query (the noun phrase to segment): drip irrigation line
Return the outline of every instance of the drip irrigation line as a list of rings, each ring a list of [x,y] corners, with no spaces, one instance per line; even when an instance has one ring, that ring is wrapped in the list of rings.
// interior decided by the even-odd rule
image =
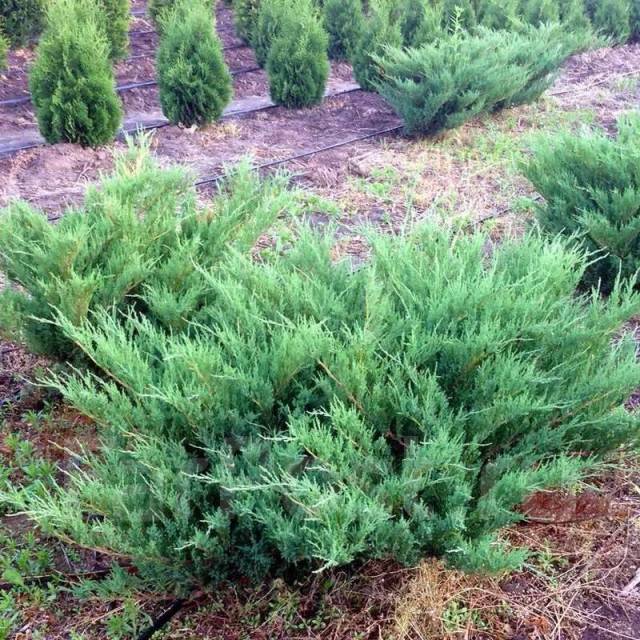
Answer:
[[[299,153],[288,157],[262,163],[254,166],[253,171],[260,171],[310,157],[339,148],[367,140],[397,133],[403,129],[403,125],[397,125],[392,127],[388,127],[327,145],[312,150]],[[514,207],[510,206],[488,214],[476,220],[469,222],[465,228],[469,228],[481,225],[488,221],[501,217],[512,211]],[[199,188],[211,184],[219,183],[224,178],[226,174],[212,174],[212,175],[201,177],[193,183],[195,188]],[[55,222],[62,218],[65,214],[59,214],[48,218],[48,222]],[[537,201],[542,200],[542,196],[536,194],[532,200]]]
[[[0,107],[10,107],[17,106],[31,102],[31,95],[26,95],[28,96],[23,96],[7,99],[0,101]]]
[[[249,47],[249,45],[245,43],[236,43],[238,44],[230,45],[226,46],[222,48],[223,52],[236,50],[240,49],[244,49]]]
[[[134,82],[116,86],[116,91],[120,93],[136,89],[152,87],[157,85],[157,80],[147,80],[149,81]],[[31,102],[31,96],[28,95],[4,100],[0,101],[0,107],[8,107],[19,106]],[[231,76],[237,76],[257,71],[258,71],[262,68],[254,64],[254,66],[239,69],[230,72]]]
[[[167,120],[163,120],[147,124],[143,124],[137,123],[126,129],[121,129],[116,138],[121,138],[125,135],[134,136],[140,132],[144,132],[168,127],[171,123]],[[231,110],[222,116],[221,120],[225,120],[231,118],[241,117],[268,110],[278,107],[280,105],[270,102],[259,106],[243,109]],[[45,142],[40,140],[31,142],[11,148],[2,150],[2,144],[0,139],[0,157],[10,156],[18,152],[40,147],[45,146]],[[327,95],[326,98],[334,98],[357,92],[363,91],[360,87],[353,87]]]
[[[155,633],[159,631],[187,604],[187,600],[183,599],[176,599],[168,609],[164,612],[146,629],[137,637],[137,640],[150,640]]]
[[[259,171],[279,166],[287,163],[306,158],[362,141],[399,132],[403,127],[401,124],[395,126],[386,128],[367,133],[367,134],[351,138],[315,149],[299,153],[288,157],[266,162],[253,166],[253,171]],[[204,176],[196,180],[193,184],[197,188],[216,183],[221,181],[225,176],[224,174],[214,174],[209,176]],[[63,213],[48,217],[48,222],[55,222],[61,219],[65,215]]]
[[[157,85],[157,80],[150,80],[146,81],[136,82],[117,86],[116,88],[118,92],[123,92],[136,89],[149,87]],[[237,76],[261,70],[261,67],[255,65],[255,66],[238,69],[239,70],[230,71],[231,76]]]
[[[0,348],[0,356],[2,356],[16,352],[20,350],[20,346],[7,346],[9,347]]]
[[[126,59],[126,62],[128,62],[141,59],[145,59],[155,57],[155,52],[150,52],[148,53],[137,54],[132,56],[131,56]]]
[[[259,71],[261,70],[261,66],[255,65],[254,66],[242,68],[237,70],[232,71],[229,73],[233,76],[237,76],[246,74]]]
[[[379,130],[338,142],[327,145],[320,148],[300,153],[284,158],[255,165],[253,169],[257,171],[275,167],[322,153],[369,139],[395,133],[403,129],[403,125],[398,125]],[[196,188],[206,185],[216,183],[224,178],[224,174],[214,174],[214,175],[202,177],[193,183]]]
[[[151,34],[155,34],[157,30],[153,29],[142,29],[140,30],[134,30],[129,32],[130,37],[131,36],[144,35]]]

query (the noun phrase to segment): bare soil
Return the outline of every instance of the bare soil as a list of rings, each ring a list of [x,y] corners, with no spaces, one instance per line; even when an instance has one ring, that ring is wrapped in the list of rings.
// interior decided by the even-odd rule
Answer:
[[[601,49],[584,53],[570,59],[565,66],[562,74],[551,91],[551,96],[564,110],[590,110],[594,113],[596,121],[606,129],[613,130],[618,117],[633,109],[637,109],[640,103],[640,42],[617,47]]]

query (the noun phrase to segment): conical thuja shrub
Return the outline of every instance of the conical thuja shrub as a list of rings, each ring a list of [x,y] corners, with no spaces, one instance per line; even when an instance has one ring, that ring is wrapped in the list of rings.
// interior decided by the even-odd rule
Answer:
[[[162,33],[164,22],[169,16],[178,6],[181,2],[181,0],[148,0],[148,12],[158,32]],[[214,19],[214,15],[213,11],[215,0],[205,0],[206,6],[207,6],[213,20]]]
[[[329,56],[336,59],[349,58],[355,50],[361,37],[364,26],[364,16],[362,6],[362,0],[324,0],[324,24],[329,36]]]
[[[252,44],[258,64],[263,68],[266,64],[271,47],[273,42],[281,32],[283,24],[286,22],[286,15],[291,9],[293,0],[263,0],[260,5],[255,28],[252,39]]]
[[[117,60],[122,59],[126,56],[129,40],[130,4],[130,0],[97,0],[97,5],[102,10],[104,32],[109,44],[109,56],[111,60]]]
[[[371,12],[363,31],[362,36],[352,56],[352,62],[355,78],[363,89],[371,91],[376,90],[376,84],[380,77],[380,68],[375,60],[375,56],[382,55],[388,47],[401,47],[403,43],[402,31],[393,11],[393,4],[388,0],[377,0],[370,5]]]
[[[233,0],[232,5],[235,15],[235,23],[237,32],[240,37],[247,42],[252,43],[258,18],[261,0]]]
[[[113,139],[119,127],[122,115],[121,104],[116,92],[113,73],[109,61],[109,46],[100,23],[101,17],[95,4],[89,0],[55,0],[48,6],[46,28],[38,47],[37,56],[30,75],[30,88],[40,130],[44,138],[51,143],[63,141],[79,143],[85,146],[98,146]]]
[[[185,2],[178,5],[176,9],[167,15],[163,24],[163,34],[158,53],[157,66],[159,92],[163,112],[170,121],[188,126],[207,124],[219,118],[232,97],[232,79],[224,61],[220,42],[215,32],[213,18],[206,3],[201,1]]]
[[[327,52],[328,39],[320,21],[313,11],[300,1],[297,7],[298,11],[288,14],[287,20],[279,35],[272,44],[267,62],[271,99],[278,104],[294,108],[314,105],[322,100],[329,73],[329,64]]]

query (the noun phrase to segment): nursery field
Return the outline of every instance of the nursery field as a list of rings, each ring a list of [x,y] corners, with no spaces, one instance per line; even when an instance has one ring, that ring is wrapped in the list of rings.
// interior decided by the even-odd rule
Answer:
[[[548,19],[502,30],[500,3],[448,2],[435,5],[455,8],[435,27],[427,16],[408,41],[409,8],[394,14],[387,2],[300,3],[299,22],[313,32],[330,7],[364,6],[357,43],[388,35],[366,61],[355,48],[310,68],[309,77],[277,83],[288,57],[300,69],[318,42],[297,31],[305,46],[286,50],[288,29],[258,18],[258,0],[212,1],[216,83],[207,99],[189,105],[180,92],[194,79],[160,74],[163,56],[192,23],[199,40],[208,0],[151,16],[161,2],[127,1],[128,47],[109,67],[120,116],[104,142],[83,144],[94,111],[46,115],[61,103],[39,97],[33,70],[45,45],[57,51],[51,30],[8,48],[4,70],[0,54],[0,640],[211,640],[270,639],[291,640],[610,640],[640,638],[640,302],[640,45],[633,33],[640,16],[637,5],[623,29],[614,28],[622,2],[567,2]],[[505,71],[494,86],[463,70],[477,58]],[[267,61],[260,59],[260,38],[243,32],[248,15],[273,38]],[[585,6],[585,33],[574,30],[569,7]],[[90,0],[51,0],[80,13]],[[296,81],[316,96],[302,107]],[[201,55],[193,43],[173,63]],[[261,0],[277,9],[299,0]],[[331,31],[319,48],[338,46]],[[420,47],[428,33],[437,44]],[[76,95],[87,96],[81,76]]]

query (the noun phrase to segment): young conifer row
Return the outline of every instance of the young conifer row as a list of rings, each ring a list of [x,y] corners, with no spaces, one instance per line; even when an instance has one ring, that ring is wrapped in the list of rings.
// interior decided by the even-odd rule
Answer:
[[[0,27],[11,46],[15,47],[24,46],[33,38],[39,34],[42,28],[44,19],[44,5],[42,0],[0,0]]]
[[[30,87],[41,133],[48,142],[73,142],[88,146],[98,146],[113,140],[120,126],[122,115],[121,103],[116,91],[112,62],[124,56],[127,50],[130,0],[51,0],[45,19],[46,27],[39,44],[37,56],[30,75]],[[153,14],[162,28],[157,60],[157,71],[160,99],[163,111],[170,121],[188,126],[207,124],[220,117],[232,94],[232,80],[224,61],[220,41],[216,34],[210,0],[180,1],[156,3]]]
[[[180,0],[174,8],[163,15],[161,39],[157,57],[157,71],[159,92],[163,113],[173,123],[187,126],[208,124],[219,119],[232,96],[232,79],[224,60],[220,41],[215,31],[215,24],[209,0]]]
[[[237,2],[235,6],[237,14],[245,17],[248,31],[247,39],[253,46],[258,63],[266,68],[269,80],[271,98],[275,103],[294,108],[317,104],[323,97],[329,73],[328,39],[320,13],[312,0],[262,0],[258,3]]]
[[[258,62],[267,69],[271,97],[276,103],[295,108],[319,103],[324,95],[330,67],[328,57],[351,59],[356,79],[364,89],[380,91],[404,118],[407,131],[425,133],[460,124],[466,117],[534,98],[547,85],[554,71],[567,55],[587,42],[588,25],[620,42],[638,31],[636,24],[640,9],[628,0],[605,0],[601,3],[573,0],[560,6],[541,0],[511,0],[507,2],[454,0],[432,3],[425,0],[371,0],[365,4],[359,0],[234,0],[237,27],[243,37],[254,46]],[[30,82],[42,135],[49,141],[69,141],[94,146],[112,139],[119,127],[119,101],[115,93],[110,63],[124,56],[128,42],[129,0],[51,0],[45,23],[46,27]],[[232,84],[215,30],[211,0],[152,0],[149,9],[161,35],[156,68],[163,112],[171,122],[187,125],[205,125],[219,118],[231,98]],[[536,53],[534,27],[542,33],[550,21],[571,25],[575,33],[562,29],[548,51]],[[23,39],[28,19],[18,17],[29,12],[29,4],[9,14],[10,36]],[[453,90],[430,82],[441,61],[454,80]],[[455,96],[445,100],[446,91],[464,95],[478,94],[469,108],[456,104]],[[93,55],[87,54],[95,34],[96,47]],[[475,53],[484,48],[488,54],[479,59]],[[91,23],[85,30],[74,25]],[[527,53],[527,41],[534,45]]]
[[[127,52],[130,5],[129,0],[50,0],[44,18],[45,29],[38,46],[37,55],[28,80],[41,134],[49,142],[72,142],[87,146],[98,146],[112,140],[119,128],[122,116],[121,103],[116,91],[112,62],[125,56]]]

